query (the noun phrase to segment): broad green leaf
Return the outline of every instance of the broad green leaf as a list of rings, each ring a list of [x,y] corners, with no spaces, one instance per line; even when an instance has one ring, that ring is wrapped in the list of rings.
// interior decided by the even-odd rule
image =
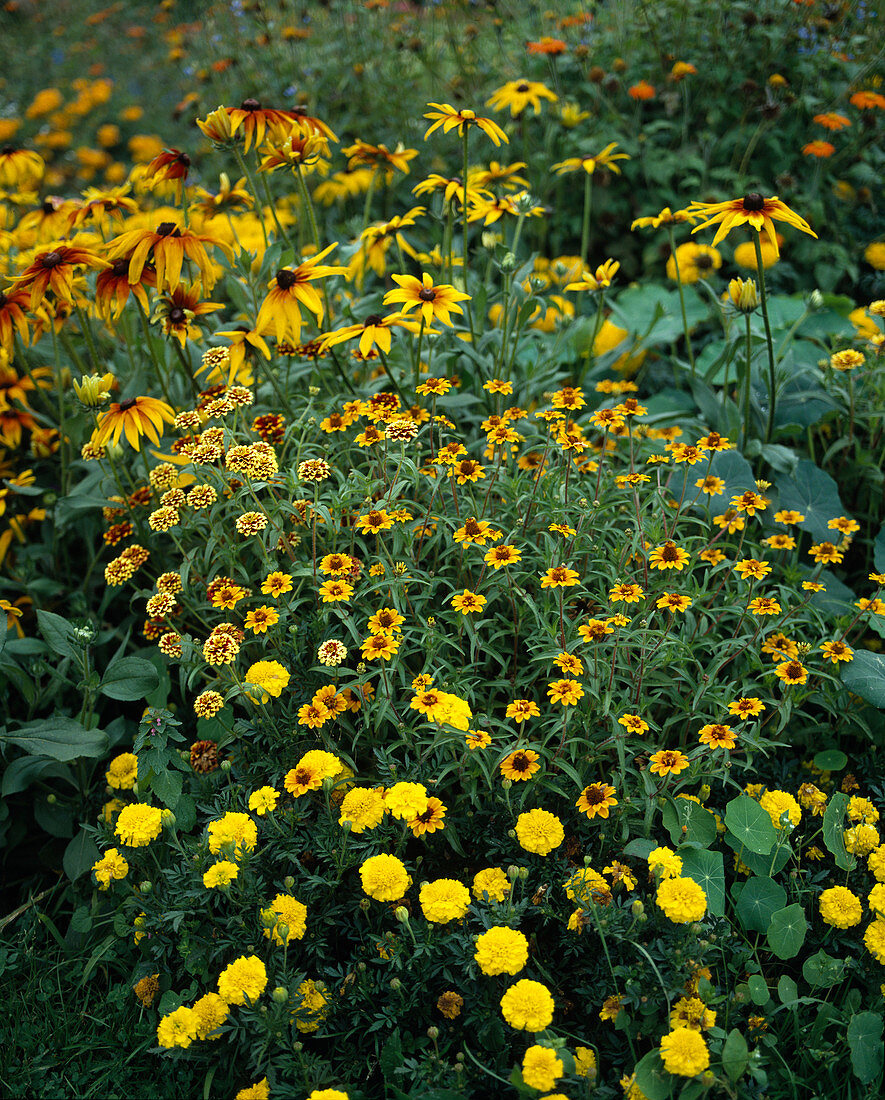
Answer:
[[[841,980],[844,968],[844,964],[842,960],[830,956],[821,949],[817,953],[806,960],[802,969],[803,978],[811,985],[817,987],[831,987]]]
[[[101,680],[100,691],[110,698],[120,701],[133,701],[142,699],[156,690],[160,682],[160,678],[156,668],[151,662],[134,656],[128,656],[114,661],[105,672]]]
[[[794,903],[772,913],[767,933],[767,940],[771,949],[777,957],[783,960],[795,957],[801,949],[804,942],[808,926],[803,908],[800,904]]]
[[[711,915],[720,917],[725,915],[725,883],[723,857],[720,852],[692,849],[679,851],[683,866],[683,875],[692,879],[701,886],[706,895],[708,911]]]
[[[63,866],[66,873],[71,880],[75,880],[91,869],[95,862],[101,858],[101,853],[90,836],[85,831],[81,829],[68,844],[63,856]]]
[[[636,1084],[648,1100],[666,1100],[670,1095],[670,1088],[673,1078],[665,1069],[658,1050],[653,1050],[644,1056],[636,1065],[634,1071]]]
[[[65,804],[58,802],[51,802],[45,797],[41,796],[33,801],[34,817],[39,827],[53,836],[63,838],[72,838],[74,824],[72,811]]]
[[[782,975],[778,982],[778,996],[782,1004],[787,1005],[794,1004],[798,999],[798,988],[797,984],[793,979],[786,975]]]
[[[834,532],[827,527],[828,521],[840,515],[848,515],[840,499],[838,486],[831,476],[820,469],[811,461],[803,460],[798,463],[793,476],[778,482],[778,502],[781,509],[797,510],[806,517],[798,526],[810,533],[815,541],[833,541]]]
[[[883,1018],[874,1012],[866,1011],[852,1016],[847,1029],[847,1036],[850,1049],[852,1067],[856,1076],[865,1084],[870,1084],[878,1078],[883,1069]]]
[[[842,667],[841,672],[842,683],[847,689],[880,709],[885,709],[885,655],[865,650],[856,650],[853,659]]]
[[[182,773],[166,769],[155,775],[151,781],[151,787],[161,801],[174,812],[182,792],[183,782]]]
[[[754,1004],[761,1006],[767,1004],[770,999],[770,995],[767,983],[761,975],[757,974],[749,975],[748,982],[748,986],[751,998]]]
[[[825,845],[832,854],[838,867],[843,870],[852,870],[856,864],[856,858],[847,852],[843,839],[844,815],[849,800],[847,795],[841,792],[836,792],[831,796],[824,814],[822,831]]]
[[[819,751],[814,758],[814,766],[822,771],[840,771],[846,767],[848,762],[848,758],[846,754],[840,750],[834,749]]]
[[[82,651],[83,646],[76,641],[73,625],[61,616],[44,610],[37,610],[38,628],[49,646],[57,654],[64,657],[73,657]]]
[[[786,905],[787,893],[781,885],[766,877],[753,876],[743,885],[736,907],[737,914],[744,929],[759,932],[766,932],[770,925],[772,915]]]
[[[706,849],[716,838],[716,822],[713,814],[697,803],[687,799],[675,798],[666,800],[662,809],[662,822],[669,833],[673,844],[677,846],[686,842],[696,842]]]
[[[743,794],[729,802],[726,806],[724,820],[728,829],[741,845],[758,854],[765,855],[769,853],[777,840],[777,835],[768,813],[750,796]]]
[[[743,1074],[748,1064],[749,1051],[746,1040],[740,1031],[735,1027],[729,1034],[722,1048],[722,1064],[724,1072],[732,1082],[736,1082]]]
[[[749,462],[737,451],[722,451],[713,454],[710,466],[710,473],[721,478],[727,483],[723,496],[727,497],[736,496],[749,489],[755,489],[755,476]]]
[[[26,789],[32,783],[39,778],[54,777],[63,777],[69,774],[67,769],[55,760],[40,756],[30,755],[13,760],[4,771],[0,788],[0,794],[5,797]]]
[[[740,859],[751,872],[762,877],[770,877],[781,871],[793,855],[792,849],[789,843],[783,841],[773,852],[763,855],[749,851],[745,848],[741,849]],[[726,832],[725,838],[727,843],[736,850],[741,847],[730,833]]]
[[[5,740],[23,748],[31,754],[49,757],[58,761],[68,761],[83,757],[101,757],[108,749],[108,737],[103,731],[96,729],[87,730],[76,720],[61,715],[30,722],[11,732],[4,729],[0,732],[0,741]]]

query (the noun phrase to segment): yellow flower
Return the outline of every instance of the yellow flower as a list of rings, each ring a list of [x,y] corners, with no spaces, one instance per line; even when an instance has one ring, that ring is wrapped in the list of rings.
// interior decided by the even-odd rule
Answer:
[[[246,683],[256,687],[261,691],[260,702],[265,704],[269,697],[279,698],[289,683],[290,677],[289,671],[279,662],[262,660],[251,665],[247,671],[245,677]]]
[[[801,821],[801,810],[794,797],[783,791],[777,790],[768,790],[759,800],[761,806],[768,813],[775,828],[780,829],[784,828],[791,829],[796,827]],[[782,824],[783,814],[787,814],[787,823]]]
[[[174,412],[165,402],[149,397],[140,396],[117,403],[112,403],[106,411],[100,414],[91,441],[94,447],[103,447],[110,442],[116,445],[123,433],[134,450],[140,450],[140,437],[145,436],[155,445],[159,446],[160,436],[164,430],[163,424],[174,422]]]
[[[141,847],[146,846],[160,835],[162,827],[162,811],[158,808],[139,803],[127,806],[119,814],[114,834],[126,845],[130,847]]]
[[[134,754],[126,752],[118,755],[112,760],[106,773],[106,783],[114,789],[132,789],[137,779],[137,758]]]
[[[281,945],[303,938],[306,928],[307,906],[286,894],[278,894],[269,907],[261,910],[261,919],[264,936],[276,944]],[[283,932],[284,926],[287,931]]]
[[[819,907],[822,920],[827,924],[841,929],[845,929],[855,926],[861,922],[863,909],[860,900],[852,891],[842,886],[835,886],[822,892],[819,899]]]
[[[552,1022],[555,1004],[553,998],[546,986],[538,982],[527,979],[522,979],[510,987],[501,998],[502,1013],[508,1024],[515,1029],[536,1032],[545,1030]]]
[[[193,1040],[197,1038],[198,1018],[192,1009],[183,1006],[162,1017],[157,1028],[157,1041],[159,1046],[169,1049],[178,1047],[186,1049],[190,1046]]]
[[[418,895],[424,917],[434,923],[443,923],[464,917],[470,904],[470,892],[460,881],[442,878],[423,884]]]
[[[349,823],[351,832],[359,834],[368,829],[372,829],[382,822],[386,809],[383,788],[372,788],[352,787],[344,796],[340,808],[339,824]]]
[[[395,856],[387,854],[381,854],[367,858],[360,867],[360,876],[363,890],[368,896],[380,901],[396,901],[403,897],[410,884],[410,878],[404,864]]]
[[[472,886],[474,897],[478,900],[492,900],[498,902],[503,901],[511,889],[511,884],[504,871],[499,868],[491,867],[478,872],[474,877]]]
[[[445,103],[429,102],[428,104],[433,110],[424,114],[425,118],[432,120],[432,124],[425,133],[424,140],[435,130],[440,127],[447,133],[456,128],[459,134],[464,134],[473,126],[479,127],[498,147],[503,142],[508,143],[509,139],[503,130],[491,119],[476,115],[474,111],[467,109],[456,110],[452,105]]]
[[[519,815],[516,826],[516,835],[521,847],[526,850],[541,855],[547,855],[564,841],[564,830],[558,817],[548,811],[541,809],[534,809]]]
[[[266,987],[268,979],[265,966],[261,959],[254,955],[240,957],[223,970],[218,979],[218,993],[227,1004],[245,1005],[247,998],[250,1003],[255,1002]]]
[[[733,229],[745,224],[749,225],[760,234],[764,232],[776,255],[779,255],[774,220],[783,221],[816,238],[808,223],[776,197],[766,198],[757,192],[751,192],[741,198],[719,203],[704,203],[693,201],[688,209],[708,219],[693,229],[692,234],[713,224],[719,225],[712,243],[713,247]]]
[[[470,295],[456,290],[453,286],[446,284],[435,285],[430,275],[423,273],[420,280],[410,275],[391,275],[392,280],[398,285],[398,289],[387,292],[383,299],[385,304],[403,303],[403,314],[417,308],[420,312],[424,325],[431,325],[435,319],[444,325],[452,326],[451,313],[462,313],[463,309],[458,303],[469,300]]]
[[[298,988],[297,993],[300,998],[300,1004],[294,1014],[296,1026],[299,1032],[310,1033],[318,1030],[320,1024],[325,1017],[328,1005],[328,999],[326,987],[322,982],[318,982],[308,979],[301,983]]]
[[[669,919],[675,923],[687,923],[703,919],[707,910],[707,899],[704,890],[689,877],[674,877],[663,880],[659,885],[656,900],[659,907]]]
[[[215,863],[204,873],[202,879],[204,887],[208,889],[214,888],[225,889],[237,878],[239,869],[237,864],[227,860],[223,860]]]
[[[537,1044],[528,1048],[524,1056],[522,1066],[522,1076],[526,1084],[533,1088],[541,1090],[548,1090],[553,1088],[558,1078],[564,1074],[564,1067],[563,1063],[554,1050]]]
[[[395,784],[386,791],[385,802],[388,810],[395,818],[403,820],[410,820],[425,812],[427,808],[428,794],[423,784],[402,781]]]
[[[681,1076],[693,1077],[705,1070],[710,1064],[709,1051],[703,1038],[699,1032],[689,1028],[679,1027],[662,1038],[660,1046],[661,1058],[668,1073]]]
[[[109,886],[111,881],[124,879],[128,873],[129,865],[116,848],[112,848],[105,852],[101,859],[94,864],[92,869],[101,890],[106,890]]]

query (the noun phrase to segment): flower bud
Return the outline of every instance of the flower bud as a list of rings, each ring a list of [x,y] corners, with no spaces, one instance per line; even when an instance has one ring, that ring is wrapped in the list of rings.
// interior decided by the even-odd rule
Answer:
[[[515,882],[519,876],[520,868],[516,865],[510,865],[507,869],[507,876],[510,881]]]
[[[162,810],[161,819],[163,825],[171,829],[175,827],[177,818],[170,808],[166,808]]]
[[[290,891],[294,888],[295,884],[295,880],[293,876],[290,875],[285,877],[283,883],[285,888]]]
[[[299,1041],[293,1042],[292,1048],[295,1053],[300,1053],[303,1049],[303,1043]]]
[[[439,1030],[436,1026],[432,1026],[428,1028],[426,1033],[429,1038],[434,1041],[438,1038],[439,1034]]]
[[[392,978],[389,984],[390,988],[394,991],[400,991],[402,984],[399,978]]]
[[[89,408],[96,408],[104,404],[109,398],[109,392],[115,381],[114,375],[109,372],[101,376],[94,374],[90,376],[83,376],[79,381],[72,381],[72,386],[81,404]]]
[[[508,778],[504,778],[502,781],[502,788],[505,790],[510,790],[512,787],[512,780]]]
[[[149,894],[152,892],[153,886],[152,882],[148,880],[144,880],[139,885],[139,889],[140,893],[145,894]]]
[[[728,296],[733,306],[742,313],[752,313],[757,307],[759,303],[757,286],[754,280],[748,279],[735,278],[728,283]]]
[[[402,924],[406,924],[409,922],[410,916],[408,909],[404,906],[400,905],[395,910],[394,914],[397,921]]]
[[[642,901],[637,899],[631,904],[631,912],[634,917],[638,917],[644,914],[644,905]]]
[[[225,759],[221,761],[220,766],[221,770],[225,772],[230,772],[232,767],[232,763],[229,759]]]
[[[275,1004],[283,1004],[287,1003],[289,996],[288,989],[284,986],[277,986],[272,993],[272,998]]]

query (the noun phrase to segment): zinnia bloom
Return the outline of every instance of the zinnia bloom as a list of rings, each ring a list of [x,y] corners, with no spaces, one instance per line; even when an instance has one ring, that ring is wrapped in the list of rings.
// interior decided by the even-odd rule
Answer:
[[[518,750],[511,753],[500,762],[500,771],[505,778],[515,781],[527,780],[540,769],[539,754],[531,750]]]
[[[615,794],[615,788],[605,783],[594,783],[584,788],[576,803],[576,807],[591,820],[596,816],[603,818],[608,818],[610,808],[618,804]]]

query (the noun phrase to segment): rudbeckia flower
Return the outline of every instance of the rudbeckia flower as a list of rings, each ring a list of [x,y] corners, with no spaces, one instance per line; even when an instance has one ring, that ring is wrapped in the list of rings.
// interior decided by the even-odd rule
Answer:
[[[216,238],[197,234],[186,227],[181,227],[168,220],[158,225],[155,230],[140,228],[124,232],[109,243],[108,258],[113,261],[125,255],[130,255],[128,278],[132,284],[139,282],[149,253],[153,251],[157,291],[174,291],[180,283],[184,257],[189,257],[198,267],[203,291],[209,293],[217,280],[205,246],[209,244],[220,249],[229,260],[233,261],[233,252],[229,245]]]
[[[524,80],[509,81],[493,92],[490,98],[486,101],[486,105],[497,111],[509,108],[513,118],[521,115],[530,105],[536,115],[540,112],[542,98],[554,103],[557,102],[557,96],[542,83]]]
[[[616,174],[620,174],[620,169],[614,162],[621,159],[631,159],[626,153],[612,153],[618,143],[612,142],[601,151],[593,156],[589,154],[579,157],[572,157],[553,165],[552,169],[558,174],[562,174],[583,169],[587,174],[592,176],[598,168],[606,167]]]
[[[155,445],[159,445],[159,438],[163,431],[163,424],[174,422],[174,412],[166,403],[150,397],[138,396],[119,403],[112,403],[106,412],[99,416],[97,428],[92,438],[93,445],[97,447],[106,445],[109,440],[115,444],[119,441],[121,434],[125,433],[126,439],[135,450],[140,450],[140,439],[144,434]]]
[[[441,323],[451,327],[453,323],[450,317],[451,312],[463,313],[462,307],[457,303],[469,300],[470,295],[456,290],[453,286],[446,284],[434,285],[431,276],[423,272],[421,279],[406,275],[391,275],[391,279],[398,284],[399,289],[387,292],[384,297],[384,304],[403,303],[403,314],[415,308],[420,310],[423,322],[428,326],[437,318]]]
[[[767,198],[757,192],[751,192],[740,198],[718,203],[704,203],[693,201],[688,208],[708,219],[691,230],[693,234],[712,225],[719,226],[712,243],[713,247],[726,236],[731,230],[747,223],[760,234],[764,233],[775,253],[779,255],[776,231],[773,224],[775,220],[785,222],[818,239],[816,235],[804,219],[775,197]]]
[[[315,315],[318,321],[322,320],[324,311],[321,299],[315,288],[309,285],[310,281],[331,275],[343,273],[346,269],[338,265],[323,265],[319,262],[338,246],[336,242],[294,268],[282,268],[269,283],[269,292],[261,306],[254,327],[257,332],[273,331],[278,341],[290,338],[296,343],[300,342],[300,335],[303,321],[299,306],[303,305]]]
[[[444,134],[455,128],[463,135],[472,126],[478,127],[498,146],[503,142],[510,143],[506,133],[491,119],[476,115],[474,111],[468,109],[456,110],[451,104],[431,102],[427,105],[434,109],[424,114],[425,118],[432,120],[432,124],[425,133],[424,140],[437,128],[442,127]]]
[[[81,266],[97,268],[109,266],[106,261],[86,249],[60,244],[49,250],[39,253],[31,264],[14,281],[17,291],[30,290],[30,309],[34,311],[49,288],[61,301],[70,301],[73,296],[74,268]]]

